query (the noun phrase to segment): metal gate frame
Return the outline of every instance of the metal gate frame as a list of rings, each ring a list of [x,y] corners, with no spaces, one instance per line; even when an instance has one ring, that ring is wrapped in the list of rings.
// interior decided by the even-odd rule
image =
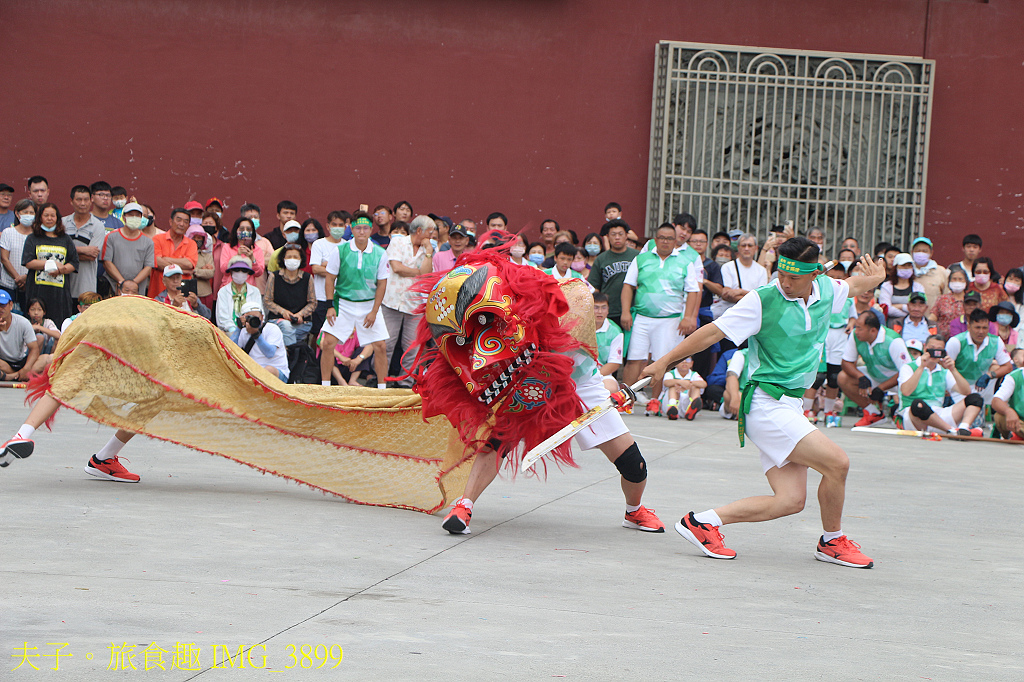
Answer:
[[[915,57],[788,50],[684,42],[662,41],[656,46],[646,224],[648,235],[678,212],[690,212],[709,233],[737,228],[764,238],[771,225],[794,219],[799,234],[814,226],[825,228],[828,256],[834,256],[843,238],[856,235],[866,253],[882,239],[904,248],[923,231],[934,70],[935,61]]]

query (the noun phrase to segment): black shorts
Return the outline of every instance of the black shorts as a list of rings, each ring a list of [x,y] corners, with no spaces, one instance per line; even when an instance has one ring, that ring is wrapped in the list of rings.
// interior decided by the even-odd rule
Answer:
[[[14,361],[3,359],[11,368],[13,372],[17,372],[21,370],[25,365],[27,361],[27,356],[19,360]]]

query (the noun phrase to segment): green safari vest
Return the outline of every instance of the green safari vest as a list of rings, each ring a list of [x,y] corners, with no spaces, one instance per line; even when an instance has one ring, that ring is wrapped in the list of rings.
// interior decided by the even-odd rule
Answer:
[[[894,340],[900,338],[900,334],[889,328],[883,327],[884,339],[872,346],[854,337],[857,350],[866,366],[867,374],[877,382],[881,383],[891,378],[898,370],[890,355],[889,349]]]
[[[937,372],[932,372],[924,370],[914,391],[907,397],[900,391],[900,410],[906,409],[916,399],[920,399],[935,410],[939,410],[942,406],[946,392],[947,377],[949,373],[945,368],[941,368]],[[921,363],[920,358],[909,363],[908,366],[915,372]]]
[[[684,287],[686,274],[690,264],[700,260],[695,251],[690,248],[676,250],[663,261],[656,251],[652,251],[638,255],[635,260],[638,268],[637,286],[631,312],[650,318],[667,318],[680,316],[684,309],[685,294]]]
[[[968,383],[973,384],[982,374],[986,372],[994,359],[997,352],[999,339],[995,334],[987,334],[988,342],[975,359],[974,354],[974,348],[969,338],[969,332],[963,332],[954,337],[959,340],[961,349],[954,363],[956,368]]]
[[[369,254],[353,250],[349,242],[343,242],[338,246],[340,261],[339,272],[336,279],[334,298],[334,305],[336,310],[340,299],[352,302],[362,302],[374,300],[376,294],[377,278],[377,272],[381,259],[385,257],[385,250],[374,242],[369,241],[373,248]]]
[[[1008,402],[1009,407],[1019,414],[1024,414],[1024,369],[1018,368],[1011,372],[1008,376],[1012,378],[1015,386],[1014,391]]]
[[[598,351],[598,361],[602,366],[608,362],[611,344],[617,336],[623,334],[622,329],[612,320],[608,319],[608,328],[605,332],[597,331],[596,336]]]

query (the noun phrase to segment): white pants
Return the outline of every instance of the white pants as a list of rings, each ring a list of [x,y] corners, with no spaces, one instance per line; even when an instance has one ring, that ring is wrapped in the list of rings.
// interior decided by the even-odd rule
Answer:
[[[325,322],[323,331],[333,336],[341,343],[346,342],[358,326],[359,343],[365,346],[377,341],[386,341],[389,335],[383,315],[379,309],[372,326],[368,329],[363,326],[365,317],[372,311],[374,301],[365,301],[355,302],[339,299],[337,314],[333,323]]]

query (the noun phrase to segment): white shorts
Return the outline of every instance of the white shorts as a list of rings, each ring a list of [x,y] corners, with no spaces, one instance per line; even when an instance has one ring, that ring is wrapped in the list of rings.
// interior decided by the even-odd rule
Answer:
[[[841,365],[843,353],[848,341],[849,337],[844,328],[834,329],[830,328],[827,333],[825,345],[825,358],[827,364],[837,365]]]
[[[575,435],[576,441],[581,450],[592,449],[623,434],[628,433],[628,429],[617,410],[612,409]],[[588,410],[607,400],[610,394],[603,382],[603,377],[596,375],[577,385],[577,394]]]
[[[789,463],[787,458],[799,442],[807,435],[818,430],[804,417],[802,399],[784,396],[777,402],[758,387],[754,393],[750,412],[745,415],[745,436],[758,447],[764,473],[773,467],[781,468]]]
[[[640,360],[646,361],[649,353],[655,361],[664,356],[685,338],[678,332],[680,317],[654,318],[636,315],[633,323],[627,356],[627,360],[633,361]]]
[[[364,319],[372,310],[374,301],[366,301],[354,302],[340,299],[338,304],[337,315],[333,323],[325,322],[322,328],[324,332],[333,336],[341,343],[347,341],[357,327],[359,343],[364,346],[379,341],[386,341],[389,337],[383,314],[379,309],[372,326],[368,329],[363,326]]]
[[[953,416],[952,412],[954,405],[934,410],[935,414],[952,428],[956,428],[957,424]],[[912,419],[911,410],[909,406],[900,412],[903,421],[904,429],[915,430],[918,428]],[[935,428],[927,425],[925,432],[945,434],[945,430]]]

